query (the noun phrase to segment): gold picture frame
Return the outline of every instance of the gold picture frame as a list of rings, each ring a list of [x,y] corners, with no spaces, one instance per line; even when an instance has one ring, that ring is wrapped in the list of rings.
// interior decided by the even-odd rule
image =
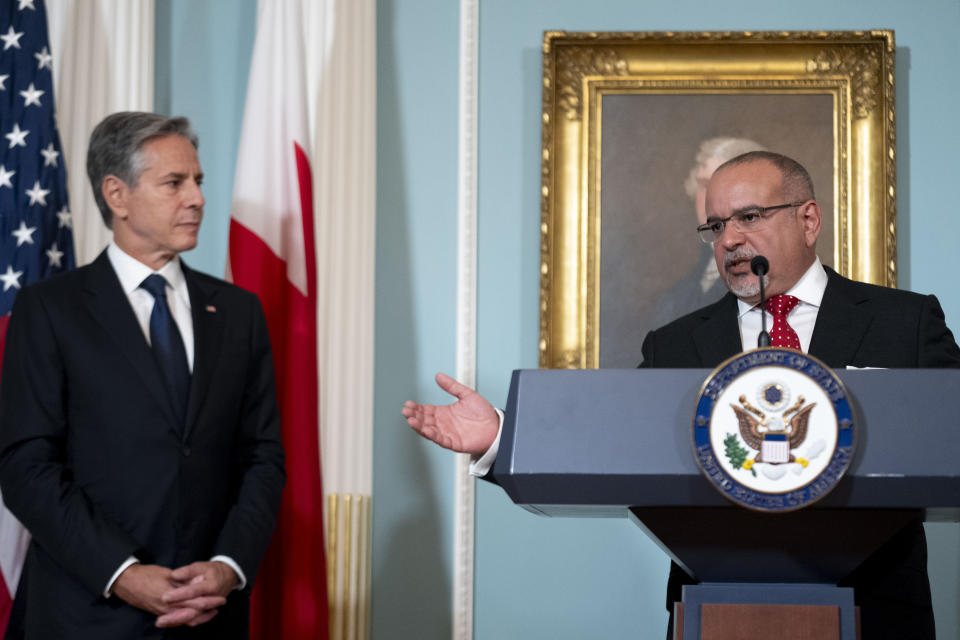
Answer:
[[[663,235],[621,233],[616,227],[613,209],[602,211],[603,168],[609,176],[653,175],[670,162],[665,159],[692,125],[698,126],[724,109],[737,118],[755,103],[770,111],[772,122],[793,107],[792,120],[774,125],[787,137],[794,134],[793,118],[817,111],[820,115],[809,124],[816,132],[793,139],[793,149],[808,151],[807,141],[821,136],[829,158],[817,163],[827,176],[818,186],[818,200],[832,199],[832,217],[825,212],[825,229],[831,234],[829,255],[820,258],[848,278],[889,286],[896,286],[896,204],[895,181],[894,34],[891,30],[828,32],[633,32],[623,33],[545,32],[543,43],[540,339],[540,366],[550,368],[593,368],[612,365],[601,360],[601,271],[626,272],[631,279],[691,252],[685,248],[657,258]],[[655,133],[620,144],[640,158],[636,174],[619,170],[619,160],[604,158],[604,152],[645,126]],[[638,336],[632,334],[615,347],[634,367],[641,358]],[[626,195],[623,217],[650,215],[641,204],[653,199]],[[638,125],[604,133],[621,110]],[[634,254],[648,256],[654,266],[631,266]],[[610,326],[628,326],[639,312],[633,311]],[[631,297],[612,284],[610,300]],[[659,113],[663,126],[646,123],[646,114]],[[603,268],[601,258],[609,243],[611,265]],[[677,122],[675,104],[690,111]],[[693,218],[682,221],[688,227],[693,242]],[[661,283],[667,277],[657,274],[651,282]],[[637,247],[628,257],[623,246]],[[794,156],[792,149],[772,149]]]

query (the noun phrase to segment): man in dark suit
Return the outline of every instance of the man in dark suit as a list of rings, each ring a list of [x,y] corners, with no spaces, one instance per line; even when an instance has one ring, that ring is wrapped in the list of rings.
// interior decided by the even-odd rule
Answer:
[[[766,296],[789,296],[793,307],[787,318],[799,347],[834,367],[960,367],[960,350],[946,324],[937,298],[854,282],[822,266],[814,252],[822,217],[808,172],[791,158],[758,150],[737,157],[720,166],[711,178],[706,195],[706,222],[697,229],[704,240],[712,245],[720,276],[729,291],[721,300],[649,333],[642,346],[643,367],[707,368],[756,345],[761,326],[759,279],[751,273],[750,260],[758,254],[769,258],[770,270],[765,280]],[[912,522],[840,584],[854,586],[864,638],[934,638],[935,632],[926,565],[926,548],[921,522]],[[500,423],[495,411],[485,399],[442,373],[436,378],[442,388],[460,399],[445,408],[408,401],[401,412],[417,432],[441,446],[478,456],[474,469],[480,475],[490,468],[498,445]],[[691,581],[674,565],[668,589],[668,607],[680,597],[680,586]]]
[[[177,254],[195,247],[204,204],[195,137],[187,120],[144,113],[117,113],[103,120],[92,133],[87,165],[96,201],[115,239],[92,264],[24,289],[17,297],[9,329],[0,392],[0,482],[5,503],[33,534],[25,565],[25,630],[29,638],[139,638],[172,636],[245,637],[248,629],[248,594],[272,533],[285,479],[283,453],[266,324],[257,297],[232,285],[188,269]]]

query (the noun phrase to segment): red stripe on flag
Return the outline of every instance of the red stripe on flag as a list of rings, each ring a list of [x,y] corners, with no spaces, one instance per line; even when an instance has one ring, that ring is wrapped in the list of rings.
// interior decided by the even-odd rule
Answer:
[[[12,610],[13,600],[15,594],[11,592],[1,570],[0,572],[0,636],[6,630]],[[2,364],[7,330],[11,314],[8,313],[0,317],[0,364]],[[2,367],[0,367],[0,376],[2,376]],[[5,508],[0,504],[0,509]]]
[[[5,630],[7,626],[12,608],[13,596],[10,592],[1,571],[0,573],[0,630]],[[6,314],[0,318],[0,363],[2,363],[5,346],[6,333],[10,318],[10,314]],[[2,375],[2,367],[0,367],[0,375]]]
[[[2,364],[5,347],[5,342],[7,330],[11,314],[8,313],[0,317],[0,364]]]
[[[306,260],[308,295],[304,296],[287,278],[287,265],[255,233],[232,219],[230,231],[230,261],[234,283],[258,294],[264,307],[273,351],[286,457],[287,482],[274,535],[258,575],[251,603],[251,638],[291,640],[326,638],[328,634],[327,584],[323,522],[323,504],[319,452],[315,250],[310,165],[302,149],[294,143],[298,175]]]

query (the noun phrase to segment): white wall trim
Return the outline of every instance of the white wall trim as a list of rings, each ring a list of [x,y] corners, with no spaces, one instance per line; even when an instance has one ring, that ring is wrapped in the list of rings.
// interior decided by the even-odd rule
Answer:
[[[476,359],[477,229],[477,136],[479,0],[460,0],[460,13],[458,176],[458,254],[456,378],[471,387],[476,388]],[[468,472],[469,456],[462,454],[456,457],[455,471],[453,597],[453,640],[470,640],[473,636],[473,590],[474,570],[475,482]]]

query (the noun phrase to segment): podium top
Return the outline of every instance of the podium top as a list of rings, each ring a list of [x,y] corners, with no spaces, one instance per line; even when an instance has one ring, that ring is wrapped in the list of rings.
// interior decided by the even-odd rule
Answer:
[[[492,473],[516,504],[545,515],[627,517],[629,507],[733,507],[700,473],[693,454],[692,427],[697,397],[710,369],[639,369],[635,370],[516,370],[512,378],[500,448]],[[853,462],[838,486],[812,508],[891,508],[924,509],[929,520],[960,521],[960,370],[901,369],[897,370],[836,370],[851,396],[858,439]]]

